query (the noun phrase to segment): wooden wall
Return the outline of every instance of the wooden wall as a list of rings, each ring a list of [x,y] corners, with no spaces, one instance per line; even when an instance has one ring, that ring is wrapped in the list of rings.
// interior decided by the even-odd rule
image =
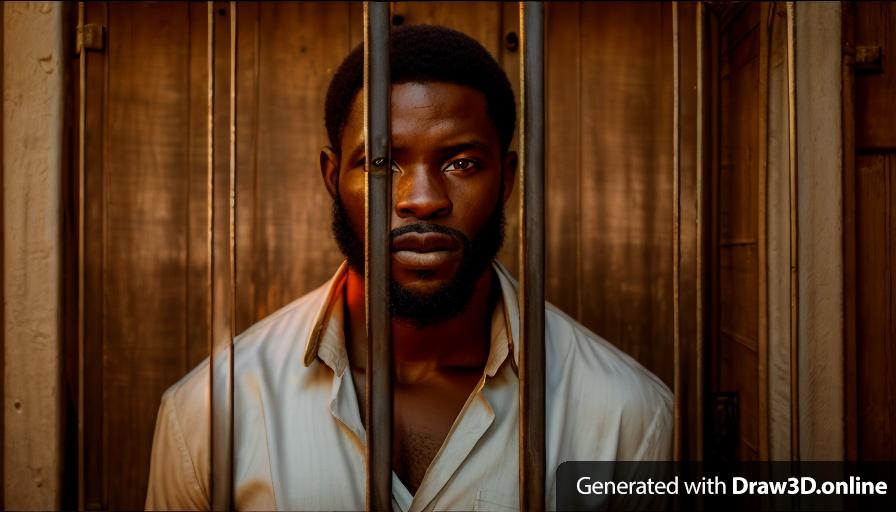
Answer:
[[[207,154],[207,25],[205,4],[87,2],[84,21],[106,26],[106,49],[86,53],[85,210],[85,459],[83,468],[86,507],[108,509],[142,508],[155,415],[161,393],[207,355]],[[567,2],[547,5],[548,63],[547,298],[592,329],[633,355],[672,386],[672,107],[671,6],[667,4],[603,4]],[[361,6],[347,3],[277,3],[239,4],[237,151],[237,324],[239,331],[328,279],[341,259],[329,235],[330,201],[318,176],[317,153],[324,143],[323,100],[329,77],[344,55],[361,40]],[[492,51],[517,88],[519,51],[505,44],[507,34],[519,31],[516,5],[496,3],[397,3],[393,10],[408,23],[444,23],[473,35]],[[226,271],[229,37],[230,3],[217,4],[216,89],[216,275]],[[507,241],[500,259],[516,272],[517,194],[508,207]],[[215,321],[227,323],[224,306]],[[226,305],[226,297],[216,297],[215,306]]]

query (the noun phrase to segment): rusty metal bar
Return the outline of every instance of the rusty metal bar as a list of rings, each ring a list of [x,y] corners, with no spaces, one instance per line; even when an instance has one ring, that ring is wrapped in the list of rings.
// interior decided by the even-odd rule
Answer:
[[[367,483],[366,490],[367,510],[391,511],[392,385],[392,363],[391,320],[389,306],[391,198],[390,103],[390,64],[389,59],[390,11],[388,2],[364,2],[364,90],[365,150],[367,175],[366,188],[365,287],[366,309],[366,324],[369,346],[367,362],[366,381]]]
[[[521,2],[522,61],[520,79],[522,122],[520,133],[523,168],[520,174],[521,197],[520,294],[520,305],[519,420],[520,511],[542,511],[545,506],[545,432],[544,255],[545,251],[544,232],[545,215],[544,208],[545,119],[544,96],[544,7],[542,2]]]
[[[683,394],[681,368],[680,311],[680,247],[681,231],[680,226],[681,204],[681,155],[681,134],[680,83],[681,79],[679,21],[678,2],[672,2],[672,20],[673,98],[673,215],[672,221],[673,237],[673,360],[673,459],[677,461],[681,459],[681,440],[682,434],[681,423]]]
[[[798,262],[798,192],[796,95],[795,17],[795,2],[786,2],[788,108],[789,162],[790,207],[790,307],[790,381],[791,415],[791,459],[797,462],[800,458],[799,391],[799,285]]]

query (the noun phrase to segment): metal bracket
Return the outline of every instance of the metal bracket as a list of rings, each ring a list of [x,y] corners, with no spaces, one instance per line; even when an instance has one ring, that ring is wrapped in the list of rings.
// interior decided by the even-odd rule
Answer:
[[[855,60],[854,67],[856,72],[864,74],[878,74],[883,72],[882,65],[882,50],[881,46],[857,46],[855,50]]]
[[[76,50],[79,55],[83,49],[100,51],[104,50],[105,28],[103,25],[95,24],[86,24],[77,27],[76,40]]]

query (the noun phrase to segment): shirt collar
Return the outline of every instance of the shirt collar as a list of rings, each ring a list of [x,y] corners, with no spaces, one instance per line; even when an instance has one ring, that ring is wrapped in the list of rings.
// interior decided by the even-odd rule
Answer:
[[[326,286],[325,297],[318,310],[313,327],[307,340],[303,361],[306,368],[318,357],[332,369],[337,376],[341,377],[348,363],[344,340],[343,289],[348,273],[348,264],[344,261]],[[490,377],[494,376],[509,354],[513,353],[512,364],[516,372],[519,359],[519,349],[514,340],[518,339],[519,327],[519,311],[516,282],[502,264],[496,261],[492,264],[501,288],[501,299],[492,316],[490,353],[485,366],[485,373]]]

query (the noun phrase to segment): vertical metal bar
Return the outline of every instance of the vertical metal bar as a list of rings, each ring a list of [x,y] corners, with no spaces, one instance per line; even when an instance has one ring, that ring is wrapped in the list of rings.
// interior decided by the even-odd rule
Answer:
[[[696,313],[695,367],[696,366],[695,384],[696,392],[696,413],[697,423],[693,426],[697,431],[696,439],[697,445],[694,453],[696,460],[703,460],[703,405],[704,361],[704,316],[703,267],[704,227],[703,216],[704,186],[703,181],[705,148],[704,139],[704,123],[705,107],[704,74],[706,70],[704,61],[705,33],[705,8],[703,2],[697,2],[696,9],[696,114],[696,218],[697,225],[696,236]]]
[[[84,402],[85,398],[85,273],[86,266],[85,259],[85,234],[86,154],[86,74],[87,52],[82,47],[79,57],[79,112],[78,187],[78,294],[78,418],[78,461],[77,465],[78,483],[78,509],[85,510],[85,481],[84,477],[85,463],[85,448],[84,444],[85,430],[84,420],[85,412]],[[78,27],[84,27],[85,9],[85,2],[78,2]]]
[[[544,291],[544,134],[544,7],[542,2],[521,2],[522,61],[520,86],[522,102],[521,148],[523,171],[520,175],[521,185],[520,305],[521,321],[520,338],[519,385],[520,415],[519,430],[520,510],[525,511],[543,510],[545,505],[545,400]]]
[[[391,511],[392,375],[391,320],[389,306],[390,255],[389,240],[391,221],[390,79],[389,47],[390,27],[389,2],[364,2],[364,92],[365,148],[367,175],[366,188],[365,287],[367,332],[369,343],[366,378],[367,488],[367,510]]]
[[[207,6],[207,149],[207,253],[208,263],[207,280],[208,308],[207,312],[209,365],[209,428],[208,432],[210,448],[209,453],[209,465],[210,471],[208,485],[208,493],[212,509],[214,509],[214,498],[216,494],[214,472],[215,465],[214,432],[215,405],[214,396],[214,366],[213,362],[214,348],[214,208],[214,175],[215,151],[214,128],[215,84],[215,41],[216,23],[214,5],[214,1],[208,1]]]
[[[236,175],[237,157],[237,66],[238,10],[236,1],[231,1],[229,11],[230,21],[230,91],[229,120],[230,124],[229,137],[229,268],[230,314],[228,348],[228,361],[229,367],[227,392],[228,446],[227,483],[228,493],[227,501],[229,510],[235,510],[235,489],[234,412],[234,375],[235,357],[233,344],[236,333],[236,275],[237,263],[236,240],[236,212],[237,190]]]
[[[796,90],[795,21],[795,2],[786,2],[788,109],[789,163],[790,207],[790,307],[790,377],[791,411],[791,459],[797,462],[800,458],[799,391],[799,290],[798,261],[798,200]]]
[[[672,25],[673,89],[673,218],[672,222],[673,230],[673,395],[673,460],[680,460],[682,431],[681,426],[681,414],[683,390],[681,380],[680,301],[680,240],[681,236],[680,221],[681,203],[680,184],[681,180],[680,151],[680,123],[681,119],[680,104],[680,48],[678,2],[672,2]]]

